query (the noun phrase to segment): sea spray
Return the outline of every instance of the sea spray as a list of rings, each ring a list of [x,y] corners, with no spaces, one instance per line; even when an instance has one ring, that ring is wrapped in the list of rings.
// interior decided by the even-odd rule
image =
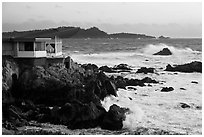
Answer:
[[[125,121],[123,121],[123,128],[127,128],[131,130],[132,130],[136,128],[138,123],[142,121],[142,118],[144,114],[141,108],[135,104],[134,99],[134,95],[135,95],[133,91],[131,92],[126,90],[120,89],[119,89],[118,93],[117,91],[118,97],[113,96],[109,96],[107,97],[101,102],[104,108],[108,111],[110,106],[114,104],[115,104],[121,107],[128,108],[130,111],[127,112],[126,115]]]
[[[183,49],[176,47],[168,45],[163,43],[161,43],[154,45],[155,44],[150,44],[143,48],[141,51],[145,54],[153,55],[153,54],[158,52],[162,50],[164,48],[168,48],[173,54],[178,55],[183,54],[190,53],[194,52],[197,53],[200,51],[195,51],[190,48],[187,48],[189,47]]]

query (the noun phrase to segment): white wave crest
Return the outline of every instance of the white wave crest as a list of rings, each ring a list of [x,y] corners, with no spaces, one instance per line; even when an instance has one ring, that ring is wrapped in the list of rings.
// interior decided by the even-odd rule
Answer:
[[[131,96],[130,91],[123,90],[119,90],[118,93],[118,97],[110,96],[105,98],[104,101],[101,102],[104,108],[108,111],[110,106],[114,104],[115,104],[121,107],[127,108],[131,111],[127,113],[126,114],[126,118],[124,122],[123,120],[123,128],[127,128],[131,130],[135,129],[136,128],[138,123],[141,122],[142,118],[144,114],[141,108],[135,104],[134,99],[132,96],[134,95],[134,93],[133,91]]]
[[[142,52],[145,54],[151,55],[160,51],[164,48],[168,48],[172,53],[172,54],[179,55],[177,54],[188,53],[193,53],[197,52],[196,53],[200,51],[195,51],[190,48],[187,48],[183,49],[172,46],[166,45],[168,44],[161,43],[159,44],[155,44],[157,45],[151,44],[147,45],[146,47],[142,49]]]

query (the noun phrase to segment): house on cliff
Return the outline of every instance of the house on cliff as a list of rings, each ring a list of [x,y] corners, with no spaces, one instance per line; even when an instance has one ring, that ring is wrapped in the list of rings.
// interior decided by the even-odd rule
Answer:
[[[70,29],[68,30],[60,31],[57,29],[47,29],[49,30],[39,31],[29,31],[25,32],[11,33],[11,35],[7,35],[3,33],[2,38],[2,55],[5,56],[11,56],[17,60],[24,63],[28,62],[32,62],[29,64],[36,65],[44,65],[48,63],[46,62],[51,62],[50,60],[55,61],[53,62],[63,61],[63,59],[68,57],[62,53],[62,41],[61,36],[66,36],[66,33],[69,37],[70,35]],[[74,35],[73,31],[72,32]]]

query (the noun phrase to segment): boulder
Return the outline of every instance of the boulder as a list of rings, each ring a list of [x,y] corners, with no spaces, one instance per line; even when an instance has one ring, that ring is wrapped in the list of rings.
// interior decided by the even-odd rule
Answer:
[[[98,69],[104,72],[111,73],[116,73],[118,71],[113,70],[113,69],[107,66],[102,66]]]
[[[115,65],[113,68],[113,69],[118,71],[121,72],[130,72],[132,69],[126,64],[118,64],[120,65]]]
[[[167,48],[163,48],[162,50],[158,52],[153,54],[154,55],[172,55],[172,52]]]
[[[167,65],[165,71],[171,71],[176,72],[174,71],[183,72],[189,73],[196,72],[202,73],[202,62],[197,61],[193,61],[193,62],[181,65],[177,65],[174,67],[173,67],[169,64]]]
[[[111,106],[110,106],[109,110],[105,115],[103,120],[101,124],[101,128],[103,129],[114,130],[121,130],[123,126],[123,122],[125,119],[125,114],[127,111],[126,109],[122,108],[121,108],[118,106],[114,104]]]
[[[141,80],[143,83],[159,83],[159,82],[148,77],[146,77]]]
[[[163,87],[161,91],[162,92],[169,92],[174,90],[174,88],[172,87]]]
[[[198,84],[198,82],[196,81],[191,81],[191,83]]]
[[[159,83],[159,82],[148,77],[146,77],[140,80],[136,79],[130,79],[124,78],[120,76],[115,77],[117,78],[111,77],[110,79],[115,83],[116,87],[117,88],[121,88],[126,89],[126,86],[145,86],[144,82],[145,83]]]
[[[190,108],[190,105],[189,105],[185,103],[181,103],[179,104],[181,108]]]
[[[142,68],[138,69],[136,73],[144,73],[145,74],[150,73],[154,73],[154,70],[156,69],[152,68],[140,67]]]
[[[102,122],[99,122],[103,119],[105,112],[106,112],[104,108],[96,105],[92,102],[91,102],[87,104],[82,103],[79,101],[76,100],[70,103],[66,103],[65,105],[60,108],[56,107],[52,110],[51,114],[53,118],[54,120],[55,118],[55,124],[62,124],[67,125],[68,128],[73,129],[92,128],[96,127],[97,126]]]

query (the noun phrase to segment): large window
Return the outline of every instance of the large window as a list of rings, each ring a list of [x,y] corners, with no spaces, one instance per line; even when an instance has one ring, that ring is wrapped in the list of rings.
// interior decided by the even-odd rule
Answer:
[[[45,42],[36,42],[35,45],[35,51],[45,51]]]
[[[25,47],[25,51],[34,51],[34,46],[33,42],[26,42],[24,43]]]
[[[33,42],[20,42],[19,45],[19,51],[34,51],[34,49]]]

